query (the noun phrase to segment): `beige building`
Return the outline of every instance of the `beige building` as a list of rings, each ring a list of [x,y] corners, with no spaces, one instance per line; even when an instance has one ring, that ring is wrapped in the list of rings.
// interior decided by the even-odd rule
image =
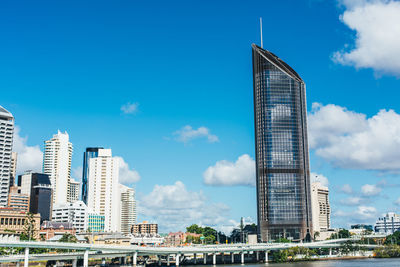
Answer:
[[[25,222],[27,218],[27,213],[10,208],[0,208],[0,234],[9,232],[13,232],[17,234],[20,234],[24,232],[25,228]],[[38,214],[33,215],[34,221],[34,238],[37,238],[40,228],[40,215]]]
[[[10,186],[15,185],[16,185],[16,177],[17,161],[17,152],[12,152],[11,161],[11,173],[10,182]]]
[[[135,190],[132,188],[120,184],[119,186],[120,190],[121,198],[121,204],[120,206],[121,210],[120,215],[121,213],[120,222],[121,226],[120,227],[122,233],[125,234],[129,234],[131,230],[131,226],[135,224],[136,224],[136,209],[135,194]]]
[[[319,182],[316,182],[311,184],[311,196],[312,214],[313,226],[314,232],[327,232],[330,227],[330,215],[331,213],[329,201],[329,191],[328,187],[324,186]]]
[[[149,223],[146,221],[144,221],[144,222],[132,225],[131,232],[133,234],[157,234],[158,232],[158,224],[150,223]]]
[[[70,179],[70,181],[68,185],[68,193],[67,198],[68,202],[73,203],[79,200],[79,193],[80,183],[72,179]]]
[[[29,212],[30,199],[28,194],[22,194],[19,192],[20,190],[18,186],[12,186],[10,189],[8,197],[8,207],[13,208],[13,209],[25,212]]]

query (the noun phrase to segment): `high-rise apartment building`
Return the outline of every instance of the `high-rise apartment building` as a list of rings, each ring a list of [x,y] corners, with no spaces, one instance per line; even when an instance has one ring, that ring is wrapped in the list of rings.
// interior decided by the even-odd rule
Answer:
[[[11,174],[10,181],[10,185],[9,183],[10,188],[18,183],[16,181],[16,177],[17,159],[17,152],[12,152],[11,161],[11,171],[10,169]]]
[[[310,197],[309,158],[307,134],[305,84],[299,75],[287,64],[275,55],[253,44],[252,48],[253,56],[253,73],[256,159],[258,225],[261,238],[264,242],[278,239],[282,237],[295,240],[311,240],[312,234],[312,222]]]
[[[98,152],[97,157],[93,157],[89,158],[88,163],[89,168],[87,181],[89,181],[88,188],[88,205],[89,209],[96,213],[105,217],[104,227],[106,232],[120,232],[120,204],[119,181],[119,161],[112,157],[111,149],[99,149]]]
[[[98,151],[104,148],[100,147],[91,147],[86,149],[85,153],[84,151],[83,164],[82,184],[82,191],[81,198],[84,203],[87,204],[88,198],[88,187],[89,183],[88,179],[89,171],[89,159],[92,158],[96,158],[98,155]]]
[[[11,173],[12,149],[13,144],[14,122],[14,118],[12,114],[4,108],[0,106],[0,207],[3,206],[3,207],[7,206],[8,202],[8,194],[10,185]]]
[[[48,220],[50,220],[51,216],[52,204],[52,189],[50,181],[49,176],[45,174],[29,172],[27,172],[24,174],[19,176],[18,181],[18,185],[20,189],[20,194],[29,196],[29,212],[36,214],[40,214],[41,218],[41,222]]]
[[[329,191],[328,187],[324,186],[319,182],[315,182],[311,184],[311,196],[312,216],[313,228],[314,232],[319,231],[317,232],[326,231],[330,228],[330,215],[331,213],[329,201]]]
[[[121,201],[120,224],[121,224],[120,228],[122,233],[124,234],[128,234],[131,232],[131,228],[133,224],[136,224],[136,208],[135,195],[135,191],[134,189],[121,184],[120,185]]]
[[[79,200],[79,191],[80,183],[72,179],[71,178],[68,187],[68,197],[67,195],[68,202],[74,203],[75,202]]]
[[[69,142],[69,137],[68,133],[62,133],[59,131],[49,140],[45,141],[45,146],[43,166],[43,173],[49,175],[51,184],[53,191],[53,204],[57,204],[66,203],[68,200],[68,191],[70,178],[71,168],[71,163],[73,148],[72,143]]]

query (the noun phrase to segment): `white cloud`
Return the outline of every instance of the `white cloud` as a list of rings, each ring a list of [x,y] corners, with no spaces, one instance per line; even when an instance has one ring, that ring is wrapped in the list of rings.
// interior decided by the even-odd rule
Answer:
[[[329,182],[328,178],[321,174],[316,174],[318,173],[311,172],[311,183],[318,182],[319,182],[324,186],[328,187],[329,186]]]
[[[137,112],[138,111],[139,103],[133,103],[129,102],[121,106],[121,111],[125,114],[133,114]]]
[[[341,21],[356,33],[355,40],[355,45],[352,45],[353,49],[345,49],[334,53],[333,58],[336,62],[346,65],[351,65],[357,68],[373,68],[378,74],[385,73],[400,76],[400,5],[400,1],[388,0],[344,0],[343,3],[346,9],[344,13],[340,16]]]
[[[400,205],[400,197],[396,200],[395,200],[394,204],[399,205]]]
[[[210,203],[202,191],[197,192],[193,191],[189,191],[181,181],[177,181],[175,184],[169,185],[155,185],[152,192],[142,197],[138,202],[139,208],[139,213],[159,223],[161,231],[170,231],[185,230],[186,227],[194,223],[202,225],[214,226],[219,225],[224,225],[229,220],[225,217],[229,212],[229,207],[221,203]]]
[[[176,136],[176,140],[180,142],[187,143],[195,139],[201,138],[205,138],[211,143],[218,142],[219,140],[217,136],[210,133],[210,130],[207,128],[202,126],[197,129],[193,129],[191,125],[187,125],[172,134]]]
[[[360,219],[374,219],[376,218],[378,214],[377,215],[377,210],[375,207],[369,206],[359,206],[355,212],[356,217],[357,216],[359,216]]]
[[[383,189],[376,185],[366,184],[361,187],[361,191],[364,196],[375,196],[379,194],[382,190]]]
[[[132,169],[130,169],[128,163],[126,163],[122,157],[117,156],[113,157],[119,160],[119,182],[122,184],[129,184],[137,182],[140,180],[140,176],[138,172],[136,170]]]
[[[367,118],[365,114],[357,113],[350,111],[343,107],[331,104],[325,106],[314,102],[311,112],[309,114],[309,132],[310,148],[315,150],[317,155],[331,162],[336,166],[344,168],[390,171],[400,170],[400,115],[392,110],[381,110],[374,116]]]
[[[352,194],[353,192],[353,191],[352,187],[348,184],[344,184],[339,190],[339,191],[344,193],[347,194]]]
[[[224,160],[216,162],[216,164],[207,168],[207,169],[203,174],[203,180],[205,184],[212,185],[246,185],[255,186],[256,177],[255,172],[255,162],[248,154],[244,154],[238,158],[236,162],[232,162]]]
[[[41,172],[42,168],[43,160],[43,153],[38,145],[34,146],[30,146],[27,144],[28,138],[27,136],[25,137],[20,136],[20,128],[17,126],[15,126],[13,141],[13,151],[18,153],[17,158],[17,174],[21,174],[27,170],[31,170],[37,172]]]
[[[358,197],[348,197],[348,198],[340,200],[340,202],[342,205],[351,206],[357,206],[361,204],[366,202],[366,200],[362,198]]]

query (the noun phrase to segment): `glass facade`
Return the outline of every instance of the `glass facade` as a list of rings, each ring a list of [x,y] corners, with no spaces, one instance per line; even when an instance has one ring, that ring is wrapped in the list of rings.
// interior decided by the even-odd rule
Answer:
[[[270,241],[282,238],[297,240],[309,239],[312,233],[310,199],[309,160],[307,134],[305,88],[305,84],[298,74],[289,66],[272,53],[253,44],[253,74],[256,151],[257,195],[259,233],[263,241]]]
[[[92,232],[104,232],[104,227],[105,217],[104,215],[100,215],[93,213],[89,213],[88,216],[88,230],[90,230]]]
[[[83,165],[82,184],[82,200],[87,206],[88,196],[88,190],[89,184],[88,186],[89,180],[88,182],[89,172],[89,159],[98,157],[98,153],[99,149],[104,149],[101,147],[97,147],[95,148],[86,148],[86,152],[84,152]]]

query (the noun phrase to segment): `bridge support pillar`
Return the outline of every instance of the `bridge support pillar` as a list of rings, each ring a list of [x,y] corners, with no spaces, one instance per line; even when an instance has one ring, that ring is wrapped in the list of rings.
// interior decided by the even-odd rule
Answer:
[[[194,262],[195,266],[197,262],[197,255],[198,254],[194,253]]]
[[[77,259],[73,259],[72,263],[72,267],[77,267]]]
[[[168,253],[167,258],[167,266],[170,266],[170,256]]]
[[[267,265],[268,261],[268,257],[269,251],[265,251],[265,262]]]
[[[332,248],[330,248],[329,251],[329,256],[332,256]]]
[[[204,253],[203,256],[203,262],[205,266],[207,263],[207,253]]]
[[[20,262],[18,262],[20,261],[16,262],[16,267],[20,267]]]
[[[137,263],[137,254],[139,253],[135,252],[132,254],[132,266],[136,267]]]
[[[216,265],[216,253],[214,253],[213,256],[213,265]]]
[[[83,267],[88,267],[89,254],[89,250],[85,250],[84,255],[83,263]]]
[[[244,254],[245,256],[244,252],[241,252],[241,264],[244,264]]]
[[[232,251],[231,256],[231,263],[234,264],[234,254]]]
[[[28,267],[29,265],[29,249],[27,246],[25,249],[24,265],[24,267]]]
[[[105,266],[106,262],[106,259],[104,258],[102,258],[102,266]],[[75,267],[76,267],[76,266],[75,265]]]
[[[176,266],[179,266],[180,264],[180,255],[178,254],[177,253],[175,258],[176,260]]]
[[[158,259],[158,266],[161,266],[162,262],[161,257],[161,255],[157,255]]]
[[[259,251],[255,251],[256,256],[256,260],[258,263],[259,259]]]

